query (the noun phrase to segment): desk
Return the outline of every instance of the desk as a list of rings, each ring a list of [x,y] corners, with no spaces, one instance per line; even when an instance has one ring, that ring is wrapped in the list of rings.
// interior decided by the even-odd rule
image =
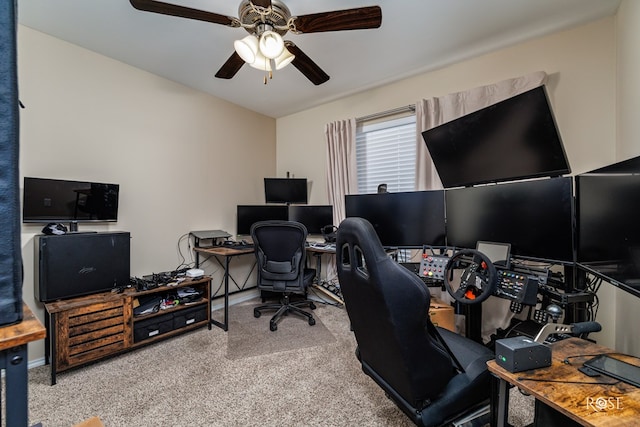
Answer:
[[[603,375],[598,377],[588,377],[577,370],[584,362],[598,354],[615,352],[611,349],[577,338],[570,338],[552,344],[552,366],[545,368],[515,373],[509,372],[501,367],[493,360],[488,362],[488,369],[498,378],[497,401],[492,401],[493,409],[492,414],[498,418],[492,421],[492,425],[507,426],[508,384],[512,384],[545,404],[578,423],[585,426],[620,427],[640,424],[640,388],[624,383]],[[640,366],[640,359],[621,355],[614,356]],[[616,383],[613,385],[589,384],[589,383]],[[568,357],[569,364],[562,362]]]
[[[28,357],[27,346],[29,342],[45,338],[46,330],[39,320],[35,317],[27,305],[23,303],[23,321],[17,324],[0,327],[0,369],[5,369],[6,407],[6,426],[28,426]],[[0,421],[2,417],[0,412]]]
[[[344,302],[340,295],[337,295],[329,290],[323,285],[327,282],[322,279],[322,254],[328,254],[335,257],[336,252],[335,245],[329,246],[315,246],[312,244],[306,247],[306,252],[311,254],[316,257],[316,273],[315,282],[312,286],[323,294],[339,304],[344,305]]]
[[[224,270],[224,275],[223,279],[224,283],[224,320],[222,323],[211,318],[211,323],[221,328],[225,331],[228,331],[228,319],[229,297],[229,278],[235,283],[239,290],[243,290],[255,266],[255,262],[245,280],[241,288],[230,274],[229,267],[231,259],[236,256],[239,256],[256,253],[253,248],[249,248],[237,249],[232,247],[218,246],[214,247],[194,247],[196,254],[200,253],[210,255],[221,265]],[[196,258],[196,268],[199,268],[199,258]],[[224,264],[219,260],[219,257],[224,257],[225,260]],[[213,300],[213,294],[209,296]]]

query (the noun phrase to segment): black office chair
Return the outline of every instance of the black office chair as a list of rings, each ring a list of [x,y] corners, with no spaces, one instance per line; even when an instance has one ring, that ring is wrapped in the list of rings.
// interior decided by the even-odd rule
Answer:
[[[283,294],[280,303],[266,304],[254,308],[254,316],[259,318],[264,310],[276,310],[275,314],[270,321],[270,331],[276,331],[278,322],[282,316],[292,313],[300,315],[306,318],[311,326],[315,325],[316,321],[311,313],[304,311],[301,307],[317,308],[312,301],[306,299],[299,301],[291,302],[291,294],[302,294],[306,296],[308,286],[312,284],[316,271],[305,267],[306,262],[305,249],[307,230],[303,224],[292,221],[281,221],[273,220],[254,223],[250,229],[250,233],[255,246],[255,252],[257,261],[258,283],[258,288],[263,291],[278,292]]]
[[[353,217],[343,220],[337,232],[337,264],[339,280],[346,308],[357,343],[356,355],[361,363],[363,371],[374,380],[409,418],[418,426],[434,426],[445,425],[471,413],[484,414],[483,422],[489,418],[490,376],[485,363],[494,356],[490,350],[478,343],[449,331],[434,326],[429,319],[430,294],[428,289],[419,277],[394,261],[386,254],[371,224],[362,218]]]

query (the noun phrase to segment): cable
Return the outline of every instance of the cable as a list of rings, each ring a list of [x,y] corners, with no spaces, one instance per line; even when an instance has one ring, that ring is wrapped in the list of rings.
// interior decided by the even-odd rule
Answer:
[[[574,381],[558,380],[541,378],[523,377],[517,377],[517,381],[525,381],[548,382],[554,383],[575,384],[580,384],[603,385],[614,385],[620,383],[620,381],[608,382],[590,382]]]

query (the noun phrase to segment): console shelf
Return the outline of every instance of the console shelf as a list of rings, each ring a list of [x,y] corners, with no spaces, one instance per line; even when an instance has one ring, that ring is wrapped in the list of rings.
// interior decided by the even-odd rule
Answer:
[[[149,290],[139,292],[133,289],[127,289],[122,293],[107,292],[47,303],[45,307],[47,313],[46,324],[48,331],[45,352],[46,361],[51,364],[51,385],[56,384],[57,373],[92,362],[198,328],[205,326],[211,328],[210,277],[205,277],[197,279],[184,281],[175,286],[162,286]],[[194,288],[202,295],[202,299],[144,315],[134,315],[134,310],[141,298],[160,298],[186,287]]]

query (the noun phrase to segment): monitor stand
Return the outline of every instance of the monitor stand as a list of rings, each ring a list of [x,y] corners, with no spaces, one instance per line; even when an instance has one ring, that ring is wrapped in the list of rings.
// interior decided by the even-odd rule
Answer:
[[[67,234],[80,234],[97,233],[97,231],[78,231],[78,222],[76,221],[71,221],[69,225],[69,230]]]

